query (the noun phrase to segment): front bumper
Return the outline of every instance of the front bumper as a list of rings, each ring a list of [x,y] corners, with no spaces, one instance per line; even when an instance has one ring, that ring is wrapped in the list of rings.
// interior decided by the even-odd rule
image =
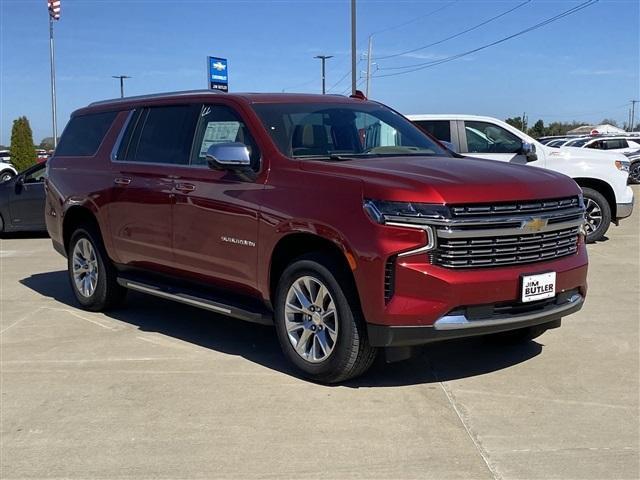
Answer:
[[[632,201],[631,203],[626,203],[622,204],[618,203],[616,206],[616,213],[617,219],[623,219],[628,217],[631,216],[633,209],[634,204]]]
[[[632,213],[635,199],[633,190],[629,185],[625,185],[624,195],[620,196],[617,196],[616,213],[616,220],[617,220],[629,217]]]
[[[564,316],[580,311],[584,302],[584,297],[576,291],[560,294],[552,302],[541,305],[536,309],[534,305],[530,311],[513,315],[489,315],[482,318],[474,319],[464,311],[453,312],[440,318],[431,326],[393,326],[368,324],[368,333],[370,344],[376,347],[403,347],[421,345],[443,340],[483,335],[501,332],[557,322]]]

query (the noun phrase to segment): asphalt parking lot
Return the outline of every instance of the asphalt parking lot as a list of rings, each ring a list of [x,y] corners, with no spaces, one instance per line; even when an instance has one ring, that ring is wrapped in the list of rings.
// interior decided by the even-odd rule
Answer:
[[[609,230],[609,240],[590,246],[589,296],[583,310],[537,340],[520,347],[497,347],[478,340],[432,346],[412,361],[389,365],[380,362],[365,376],[342,386],[320,386],[297,378],[284,361],[272,329],[218,317],[203,311],[132,292],[126,309],[103,314],[79,310],[67,283],[65,260],[53,251],[48,238],[12,237],[0,240],[1,478],[434,478],[512,479],[519,478],[640,478],[639,424],[640,214],[637,209],[632,218]]]

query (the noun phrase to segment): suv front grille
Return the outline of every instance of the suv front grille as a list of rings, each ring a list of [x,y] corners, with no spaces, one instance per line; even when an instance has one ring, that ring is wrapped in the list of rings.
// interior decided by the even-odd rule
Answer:
[[[517,264],[535,262],[552,259],[571,254],[577,252],[577,247],[579,228],[575,227],[553,232],[517,236],[473,238],[465,239],[441,239],[437,249],[432,255],[433,263],[450,268],[476,267]]]
[[[567,209],[579,207],[579,201],[578,197],[571,197],[569,198],[529,202],[517,202],[501,204],[490,204],[454,206],[451,209],[453,218],[467,218],[477,216],[492,216],[497,215],[502,216],[516,214],[524,214],[528,215],[552,212]]]
[[[430,252],[431,263],[448,268],[476,268],[531,263],[550,260],[577,253],[579,234],[584,215],[584,208],[577,196],[563,199],[542,200],[534,202],[518,202],[490,205],[467,205],[450,207],[453,218],[434,224],[437,237],[437,248]]]

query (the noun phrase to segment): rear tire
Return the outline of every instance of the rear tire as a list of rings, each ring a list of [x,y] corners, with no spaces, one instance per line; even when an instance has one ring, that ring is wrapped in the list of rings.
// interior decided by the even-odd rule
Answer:
[[[587,187],[582,188],[586,210],[586,220],[585,227],[587,232],[586,243],[592,243],[602,239],[606,233],[611,223],[611,207],[605,197],[600,192]]]
[[[331,257],[316,254],[301,257],[289,265],[282,274],[277,287],[275,301],[275,324],[281,347],[285,355],[307,378],[324,383],[337,383],[361,375],[370,367],[378,351],[369,345],[365,322],[362,315],[356,293],[351,280],[343,270]]]
[[[68,262],[68,273],[71,286],[76,298],[83,308],[92,311],[104,311],[119,305],[124,301],[127,290],[117,284],[117,274],[115,269],[107,255],[100,236],[94,228],[84,226],[75,230],[71,237],[67,254]]]

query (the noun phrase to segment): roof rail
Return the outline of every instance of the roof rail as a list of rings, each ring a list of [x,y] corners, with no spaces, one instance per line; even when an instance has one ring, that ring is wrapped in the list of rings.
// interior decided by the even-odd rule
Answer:
[[[159,93],[119,98],[97,101],[89,104],[90,107],[95,106],[111,104],[115,104],[133,101],[153,99],[156,98],[168,98],[195,95],[193,94],[202,95],[210,94],[215,95],[223,93],[221,91],[201,89],[199,90],[175,91],[173,92]]]

